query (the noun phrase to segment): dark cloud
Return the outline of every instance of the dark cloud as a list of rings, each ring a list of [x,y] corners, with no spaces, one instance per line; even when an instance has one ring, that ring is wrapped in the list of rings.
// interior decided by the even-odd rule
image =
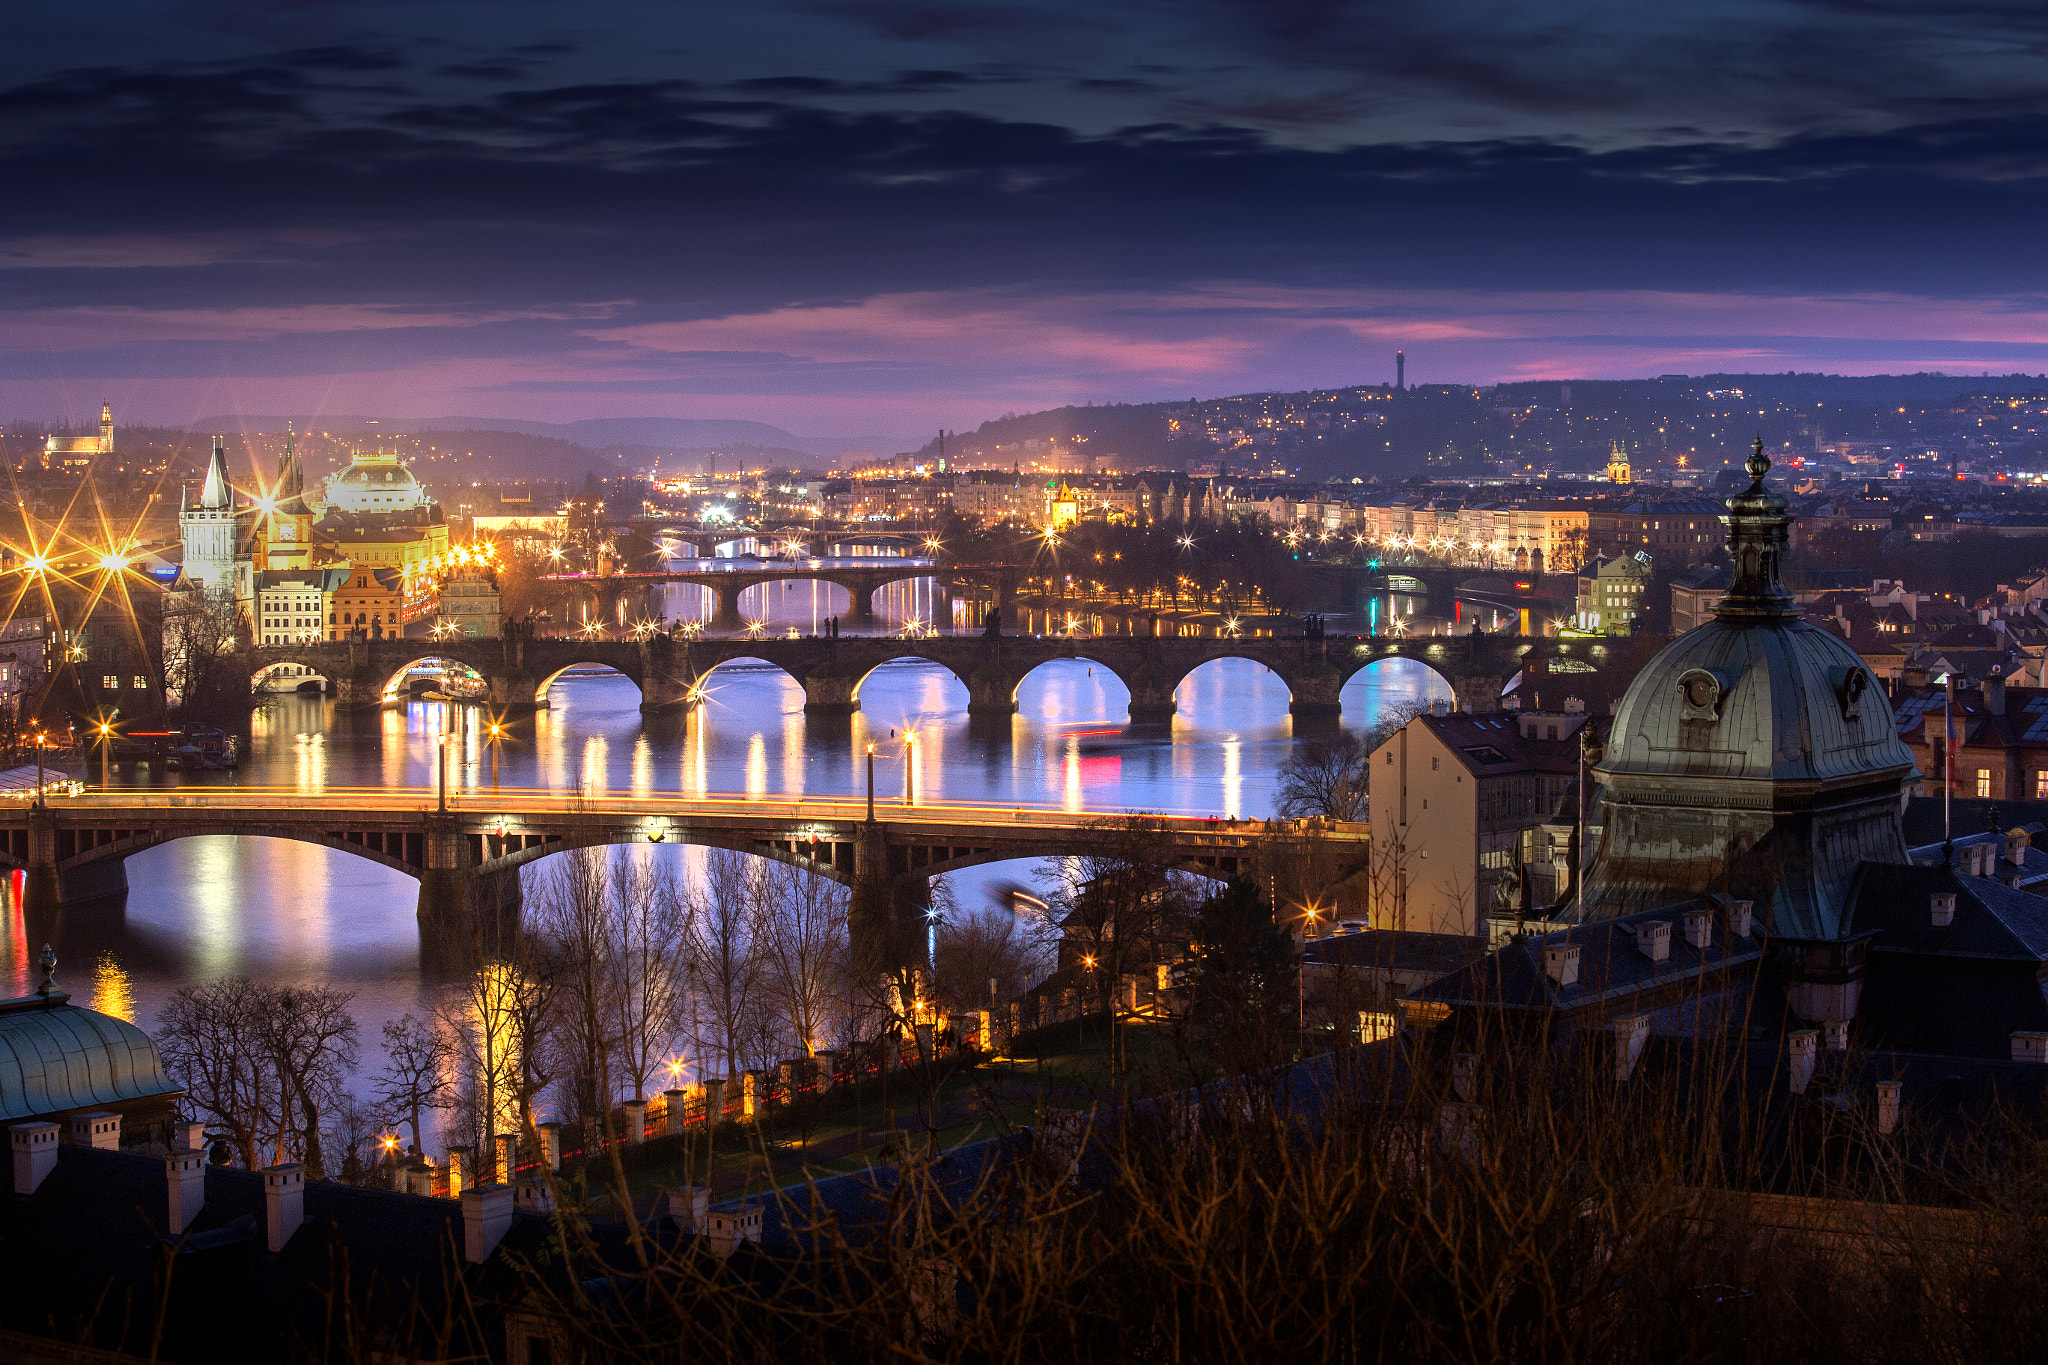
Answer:
[[[402,70],[407,64],[403,58],[390,50],[354,45],[331,45],[282,53],[278,59],[281,64],[307,70],[356,73]]]
[[[444,65],[435,70],[438,75],[472,79],[507,81],[526,78],[535,70],[534,64],[502,58],[492,58]]]

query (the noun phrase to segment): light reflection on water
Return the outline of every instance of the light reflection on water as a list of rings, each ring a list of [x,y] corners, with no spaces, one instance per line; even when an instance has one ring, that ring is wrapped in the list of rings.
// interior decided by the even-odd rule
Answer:
[[[876,743],[876,795],[884,810],[904,797],[905,732],[914,727],[917,800],[964,799],[1107,812],[1135,809],[1256,816],[1271,813],[1277,771],[1295,739],[1286,689],[1275,674],[1246,660],[1207,664],[1182,683],[1172,729],[1132,730],[1126,724],[1127,691],[1108,670],[1079,660],[1047,664],[1019,687],[1019,715],[992,730],[968,724],[965,687],[944,667],[909,660],[878,669],[860,687],[861,713],[838,721],[805,718],[801,686],[766,664],[717,669],[708,704],[691,719],[641,716],[637,688],[616,674],[571,673],[555,683],[549,708],[494,749],[472,710],[419,702],[365,717],[342,716],[317,697],[290,695],[254,719],[248,760],[239,774],[207,774],[192,781],[291,785],[300,790],[382,784],[433,796],[438,735],[451,726],[459,736],[449,752],[450,790],[488,799],[494,773],[502,786],[607,793],[859,794],[864,788],[864,745]],[[0,917],[0,969],[12,994],[32,989],[43,942],[57,946],[59,983],[148,1027],[175,987],[220,975],[328,983],[355,990],[366,1071],[381,1066],[378,1042],[383,1022],[425,1008],[415,881],[394,869],[318,845],[214,835],[180,841],[131,856],[126,903],[97,903],[24,917],[10,882]],[[1370,668],[1344,690],[1345,725],[1363,727],[1388,704],[1450,694],[1423,665],[1394,659]],[[983,905],[989,884],[1032,880],[1031,864],[996,864],[954,877],[961,905]],[[682,859],[686,874],[701,858],[665,845],[642,855]]]

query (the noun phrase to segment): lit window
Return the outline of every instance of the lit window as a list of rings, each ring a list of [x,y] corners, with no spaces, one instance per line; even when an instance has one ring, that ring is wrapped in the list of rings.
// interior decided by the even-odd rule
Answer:
[[[1976,796],[1980,798],[1987,798],[1991,796],[1991,774],[1989,769],[1978,769],[1976,775]]]
[[[148,685],[144,676],[140,675],[134,675],[132,681],[132,688],[135,690],[146,690]]]
[[[119,685],[119,681],[117,675],[103,675],[102,683],[103,689],[118,689]]]
[[[2039,770],[2036,775],[2036,800],[2048,800],[2048,770]]]
[[[1360,1043],[1371,1043],[1393,1036],[1398,1030],[1396,1017],[1393,1013],[1373,1011],[1360,1011]]]

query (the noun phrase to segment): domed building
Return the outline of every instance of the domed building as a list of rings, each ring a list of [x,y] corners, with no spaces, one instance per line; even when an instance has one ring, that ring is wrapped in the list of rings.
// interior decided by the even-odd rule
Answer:
[[[1857,654],[1829,631],[1805,621],[1780,575],[1792,523],[1784,501],[1763,484],[1770,465],[1759,441],[1747,464],[1753,484],[1726,504],[1734,578],[1714,617],[1664,648],[1631,684],[1617,709],[1603,757],[1594,770],[1605,803],[1604,831],[1581,908],[1584,919],[1610,919],[1715,891],[1754,902],[1759,925],[1780,939],[1833,940],[1843,937],[1851,891],[1861,864],[1909,864],[1900,820],[1906,783],[1917,775],[1913,756],[1896,735],[1891,709],[1877,681]]]
[[[429,506],[432,500],[409,468],[400,463],[396,452],[355,453],[350,465],[328,477],[322,506],[327,509],[351,513],[384,513],[413,511]]]

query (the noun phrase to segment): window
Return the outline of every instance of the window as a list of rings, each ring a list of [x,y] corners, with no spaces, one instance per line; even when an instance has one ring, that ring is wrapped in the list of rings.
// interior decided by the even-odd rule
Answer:
[[[2039,770],[2036,775],[2036,787],[2035,800],[2048,800],[2048,770]]]
[[[1360,1035],[1359,1042],[1364,1043],[1376,1042],[1392,1036],[1397,1032],[1396,1016],[1392,1013],[1373,1011],[1360,1011],[1359,1017]]]
[[[143,675],[134,675],[132,679],[132,686],[133,690],[147,690],[148,685],[146,679]]]
[[[1976,784],[1975,795],[1980,798],[1987,798],[1991,796],[1991,774],[1989,769],[1978,769],[1976,773]]]
[[[119,688],[119,680],[117,675],[103,675],[102,684],[103,688],[111,690]]]
[[[1439,766],[1439,759],[1436,757],[1432,757],[1432,770],[1438,770]]]

